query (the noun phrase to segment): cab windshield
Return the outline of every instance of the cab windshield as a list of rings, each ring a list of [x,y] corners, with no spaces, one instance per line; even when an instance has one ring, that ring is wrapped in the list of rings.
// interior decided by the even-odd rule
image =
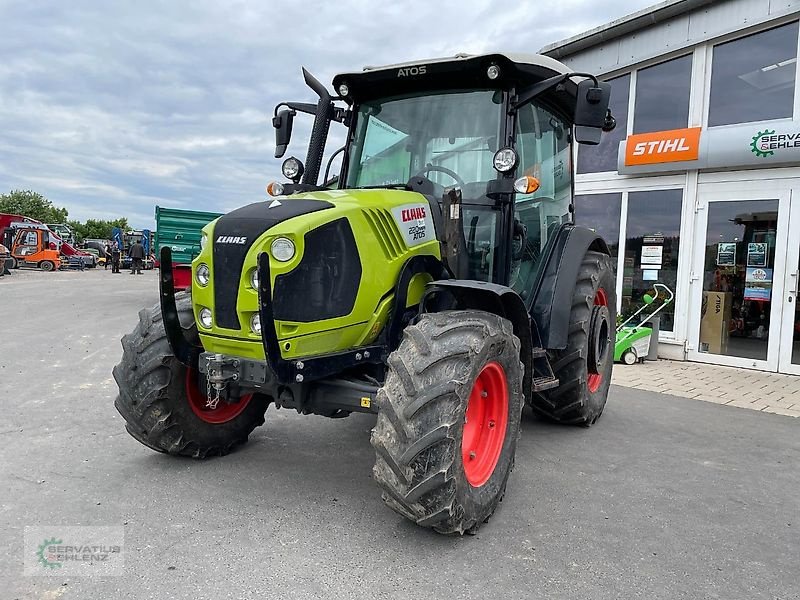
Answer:
[[[497,177],[492,165],[492,158],[497,149],[500,132],[503,96],[498,90],[487,91],[449,92],[432,95],[428,93],[403,96],[366,102],[359,106],[355,136],[351,151],[346,187],[350,188],[404,184],[414,175],[424,175],[440,186],[462,185],[474,182],[487,182]]]

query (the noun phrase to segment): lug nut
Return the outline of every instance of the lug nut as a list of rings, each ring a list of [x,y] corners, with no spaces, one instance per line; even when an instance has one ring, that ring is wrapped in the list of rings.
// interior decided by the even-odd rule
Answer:
[[[368,358],[370,357],[370,353],[369,351],[365,351],[364,354],[364,358]]]
[[[493,429],[494,428],[496,424],[494,420],[490,420],[488,423],[488,427],[491,429]]]
[[[304,363],[301,361],[297,361],[296,364],[296,368],[299,370],[303,370],[304,367]]]
[[[362,354],[360,353],[356,353],[355,355],[355,359],[358,361],[360,361],[362,358]]]
[[[484,391],[481,392],[481,397],[484,398],[488,397],[488,392],[484,390]]]
[[[300,383],[303,382],[304,378],[302,374],[297,374],[295,378],[296,382]]]
[[[473,451],[472,450],[469,454],[469,458],[470,460],[474,460],[476,457],[476,453]]]

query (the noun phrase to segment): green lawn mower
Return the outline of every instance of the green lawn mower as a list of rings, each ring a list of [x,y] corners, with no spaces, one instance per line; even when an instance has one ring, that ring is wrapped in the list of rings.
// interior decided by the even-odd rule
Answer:
[[[635,312],[617,327],[614,355],[615,362],[621,362],[628,365],[634,365],[637,361],[643,362],[649,353],[652,340],[652,328],[644,325],[670,304],[674,298],[673,292],[664,284],[656,283],[653,287],[655,294],[645,294],[643,298],[644,304]],[[634,320],[638,321],[636,325],[629,325]]]
[[[288,181],[267,186],[270,196],[222,216],[203,227],[200,254],[193,260],[191,293],[176,293],[170,246],[160,249],[160,305],[140,312],[138,327],[122,339],[123,357],[113,373],[120,390],[115,404],[133,438],[156,451],[199,458],[228,454],[264,422],[268,405],[337,419],[358,412],[377,415],[371,439],[375,452],[374,478],[387,505],[403,517],[441,533],[473,533],[491,516],[502,498],[512,469],[524,406],[555,422],[587,426],[597,422],[606,404],[613,363],[612,334],[617,312],[613,263],[607,243],[591,230],[574,225],[572,170],[573,143],[596,144],[616,124],[608,109],[610,85],[544,56],[459,55],[455,57],[374,68],[335,76],[332,93],[304,69],[305,81],[318,97],[317,103],[282,102],[275,108],[276,158],[283,157],[290,143],[293,120],[299,112],[314,116],[305,163],[290,156],[281,167]],[[329,155],[324,177],[319,178],[331,126],[340,128],[344,146]],[[333,158],[341,156],[341,170],[329,179]]]

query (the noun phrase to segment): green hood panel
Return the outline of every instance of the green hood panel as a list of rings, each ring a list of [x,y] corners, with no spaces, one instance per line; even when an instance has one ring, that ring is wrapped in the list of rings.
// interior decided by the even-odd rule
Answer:
[[[201,287],[193,276],[193,299],[196,317],[201,307],[208,307],[216,317],[209,330],[198,326],[206,350],[252,357],[254,352],[263,358],[263,351],[257,345],[261,337],[251,330],[251,322],[258,309],[258,297],[250,281],[260,253],[269,253],[272,242],[279,237],[290,239],[296,248],[295,256],[287,262],[270,261],[273,295],[282,293],[275,280],[304,266],[306,233],[344,218],[352,231],[360,265],[360,278],[352,311],[344,316],[308,322],[277,321],[275,325],[284,359],[297,358],[339,351],[373,342],[385,325],[391,310],[393,293],[400,271],[407,260],[416,255],[429,255],[440,259],[440,251],[430,207],[426,198],[417,193],[400,190],[374,189],[318,191],[275,198],[245,208],[256,216],[239,229],[251,231],[263,230],[252,242],[248,239],[241,266],[221,258],[220,246],[238,242],[237,228],[232,217],[239,218],[244,208],[222,217],[204,228],[210,242],[193,263],[193,268],[204,262],[212,272],[208,286]],[[294,293],[285,302],[306,302],[328,292],[316,278],[308,277],[308,295]],[[327,257],[330,268],[343,277],[353,273],[359,264],[342,264],[333,256]],[[279,221],[270,218],[270,211],[291,212],[301,213]],[[415,284],[408,299],[410,303],[418,302],[422,288]],[[324,209],[300,210],[301,206],[325,205]],[[231,352],[231,344],[237,347],[237,341],[243,343],[239,352]],[[221,319],[216,315],[219,310],[228,312]],[[215,286],[222,284],[229,289],[217,290]]]

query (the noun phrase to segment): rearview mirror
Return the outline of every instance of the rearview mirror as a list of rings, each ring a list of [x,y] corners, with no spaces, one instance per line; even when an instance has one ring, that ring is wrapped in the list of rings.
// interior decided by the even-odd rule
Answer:
[[[282,158],[288,147],[291,138],[293,119],[296,113],[292,110],[286,109],[282,109],[277,115],[273,117],[272,123],[275,130],[276,139],[275,158]]]
[[[602,130],[608,126],[607,115],[611,89],[611,84],[604,82],[597,82],[592,79],[585,79],[578,84],[577,89],[574,119],[576,142],[593,145],[599,144]]]

